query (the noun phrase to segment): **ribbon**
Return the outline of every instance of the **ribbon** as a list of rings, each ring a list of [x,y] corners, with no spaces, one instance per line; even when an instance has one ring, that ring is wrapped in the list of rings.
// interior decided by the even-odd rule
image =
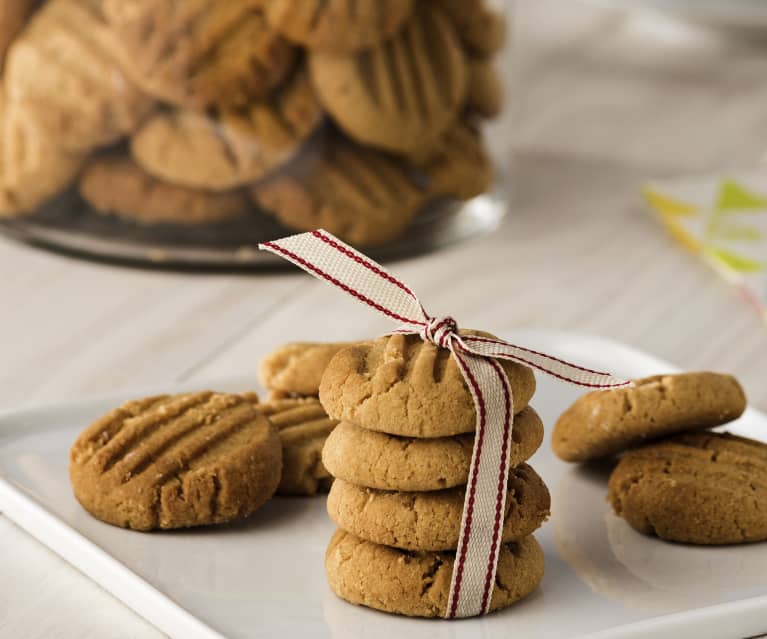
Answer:
[[[629,386],[631,382],[498,339],[460,334],[455,320],[450,317],[436,318],[428,314],[412,290],[378,264],[324,230],[318,230],[260,244],[259,248],[280,256],[320,279],[347,293],[369,307],[400,324],[397,333],[417,334],[424,340],[450,350],[464,377],[475,403],[477,418],[475,439],[446,614],[447,618],[471,617],[488,612],[497,568],[504,519],[514,409],[512,391],[507,377],[497,359],[510,360],[529,366],[566,382],[595,389],[605,389]]]

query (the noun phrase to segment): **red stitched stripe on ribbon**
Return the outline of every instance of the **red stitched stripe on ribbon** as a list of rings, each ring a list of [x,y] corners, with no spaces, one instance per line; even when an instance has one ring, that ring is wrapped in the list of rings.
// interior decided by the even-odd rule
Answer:
[[[394,277],[374,264],[366,260],[361,256],[351,251],[318,230],[314,230],[311,234],[354,261],[396,286],[410,295],[414,300],[418,301],[416,296],[412,290],[399,280]]]
[[[450,618],[455,618],[460,594],[462,578],[466,559],[466,554],[470,538],[474,511],[474,505],[479,468],[480,464],[475,462],[469,488],[469,498],[464,527],[463,544],[457,553],[454,568],[456,572],[454,590],[452,594],[452,604],[449,613]],[[475,440],[476,460],[480,459],[484,442],[486,419],[486,405],[480,388],[473,374],[459,356],[455,358],[459,364],[466,378],[470,383],[476,394],[480,418]]]
[[[271,242],[266,242],[262,244],[279,253],[300,264],[304,267],[322,278],[332,283],[356,298],[382,313],[398,321],[404,322],[412,324],[425,325],[425,323],[420,321],[406,318],[395,313],[375,302],[361,293],[353,289],[340,281],[294,253],[278,245]]]

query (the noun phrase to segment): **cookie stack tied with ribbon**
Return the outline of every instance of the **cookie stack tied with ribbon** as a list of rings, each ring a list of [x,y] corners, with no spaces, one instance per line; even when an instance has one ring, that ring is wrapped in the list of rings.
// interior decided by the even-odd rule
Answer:
[[[524,462],[540,444],[542,425],[529,403],[535,388],[532,367],[570,382],[592,388],[622,387],[630,383],[503,341],[483,332],[459,330],[453,319],[429,317],[413,291],[379,265],[325,231],[315,231],[264,244],[260,247],[279,255],[401,325],[392,335],[342,350],[329,362],[320,384],[320,400],[330,415],[342,421],[328,440],[322,457],[336,479],[327,503],[331,516],[339,526],[326,553],[326,568],[331,588],[345,600],[399,614],[427,617],[471,617],[505,607],[534,591],[543,577],[543,552],[531,534],[548,515],[549,495],[541,479]]]

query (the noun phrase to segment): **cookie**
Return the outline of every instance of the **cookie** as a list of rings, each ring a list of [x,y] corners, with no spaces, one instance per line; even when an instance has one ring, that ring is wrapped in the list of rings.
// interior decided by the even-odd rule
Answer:
[[[260,178],[289,160],[299,149],[301,144],[321,122],[323,114],[313,90],[305,73],[299,72],[265,100],[254,102],[244,109],[226,110],[215,116],[188,110],[174,110],[157,113],[131,138],[131,154],[143,168],[153,175],[171,183],[197,188],[225,190],[237,187]]]
[[[469,88],[467,94],[467,109],[471,112],[486,118],[493,118],[501,113],[503,106],[504,90],[501,78],[492,60],[484,58],[471,58],[468,63]]]
[[[306,396],[317,396],[322,375],[327,365],[336,353],[353,344],[349,342],[329,343],[304,342],[292,342],[281,346],[266,356],[260,363],[258,373],[260,384],[272,391],[281,391]]]
[[[448,350],[423,341],[416,335],[394,334],[342,350],[331,360],[321,380],[320,400],[330,416],[372,430],[409,437],[445,437],[475,431],[476,413],[474,402],[457,364]],[[518,413],[527,406],[535,390],[535,379],[531,368],[509,361],[499,360],[509,379],[514,399],[514,412]],[[476,331],[460,331],[464,335],[490,336]]]
[[[310,398],[303,399],[289,399],[259,404],[256,408],[269,419],[279,432],[283,448],[283,464],[282,477],[276,494],[284,495],[312,495],[329,490],[332,479],[322,462],[321,455],[326,439],[332,432],[338,422],[328,417],[318,400]]]
[[[401,236],[426,200],[426,191],[416,184],[406,166],[375,150],[362,147],[332,135],[324,144],[274,176],[253,186],[251,192],[254,201],[267,212],[271,213],[285,225],[294,229],[305,231],[323,228],[344,240],[359,247],[379,245]]]
[[[329,437],[323,450],[323,462],[333,476],[356,485],[383,490],[418,491],[433,491],[467,484],[474,443],[474,433],[438,438],[421,438],[401,437],[364,429],[347,422],[341,422]],[[534,409],[528,406],[515,417],[512,433],[513,442],[510,454],[510,466],[517,466],[531,457],[541,444],[543,437],[543,424]]]
[[[425,160],[416,161],[416,166],[429,178],[431,194],[452,197],[466,201],[491,189],[493,177],[492,164],[484,145],[480,132],[466,122],[458,122],[449,129],[429,152]]]
[[[456,30],[462,42],[469,50],[473,54],[485,57],[492,55],[501,49],[506,41],[506,21],[503,15],[487,7],[485,0],[432,0],[432,5],[438,7],[448,15]]]
[[[247,212],[251,206],[244,192],[238,190],[217,192],[174,185],[155,178],[140,167],[127,155],[113,155],[94,158],[88,164],[80,177],[79,190],[84,200],[100,213],[113,213],[127,219],[144,224],[156,224],[161,223],[189,225],[212,223],[237,217]]]
[[[201,110],[211,106],[222,108],[245,106],[253,100],[264,97],[282,81],[295,61],[298,51],[283,37],[269,26],[261,9],[264,0],[228,0],[222,3],[211,0],[188,0],[182,3],[171,0],[105,0],[104,12],[117,41],[126,72],[144,91],[158,99],[180,106]]]
[[[672,375],[661,375],[635,380],[635,387],[589,393],[581,397],[559,417],[552,435],[552,449],[564,461],[580,462],[610,456],[651,439],[691,430],[705,430],[734,420],[742,414],[746,406],[746,397],[738,381],[733,376],[708,372],[697,372]]]
[[[712,545],[767,540],[767,444],[733,435],[707,432],[684,434],[630,451],[623,456],[609,479],[609,499],[616,514],[622,517],[639,532],[678,542]]]
[[[355,141],[396,152],[412,153],[432,143],[455,119],[465,100],[467,85],[467,65],[455,32],[449,21],[441,12],[420,7],[396,35],[375,48],[349,55],[309,52],[309,65],[313,82],[323,105],[338,125]]]
[[[0,68],[2,68],[6,52],[12,41],[23,26],[35,7],[37,0],[3,0],[0,4]]]
[[[0,89],[0,217],[10,217],[34,212],[37,208],[70,184],[75,178],[84,160],[83,154],[69,152],[58,146],[45,129],[40,126],[41,117],[38,106],[23,106],[16,103],[8,104],[4,97],[4,92]]]
[[[368,541],[408,550],[434,551],[453,550],[457,548],[465,496],[465,487],[425,492],[408,492],[388,491],[359,487],[336,477],[328,497],[327,506],[329,516],[338,527]],[[542,480],[529,465],[524,464],[510,471],[503,529],[503,542],[517,541],[533,533],[549,516],[550,498],[549,492]]]
[[[282,449],[276,429],[241,396],[211,393],[207,391],[173,396],[159,396],[126,403],[95,422],[78,437],[70,452],[70,477],[76,498],[92,516],[114,525],[144,531],[223,523],[249,516],[273,495],[280,481]]]
[[[414,0],[388,0],[384,2],[377,0],[266,0],[265,11],[270,24],[289,39],[297,44],[313,49],[337,53],[352,53],[361,49],[373,47],[395,33],[412,12]]]
[[[455,557],[454,553],[405,551],[365,541],[339,529],[331,539],[326,553],[325,564],[329,585],[336,595],[349,602],[387,612],[416,617],[444,617],[446,612]],[[544,570],[544,558],[542,550],[532,535],[522,540],[501,546],[499,554],[497,574],[491,597],[490,610],[495,611],[509,606],[533,592],[542,581]]]
[[[99,9],[99,3],[79,0],[49,0],[39,9],[8,51],[4,79],[7,100],[26,109],[33,109],[41,127],[51,136],[51,143],[71,152],[86,152],[98,146],[111,144],[134,130],[153,106],[153,101],[136,88],[125,75],[114,53],[114,41]]]

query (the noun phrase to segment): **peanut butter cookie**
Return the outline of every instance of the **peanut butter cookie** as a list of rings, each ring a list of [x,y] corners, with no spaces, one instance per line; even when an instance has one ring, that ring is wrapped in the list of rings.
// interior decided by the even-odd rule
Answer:
[[[489,56],[501,49],[506,41],[506,22],[503,15],[487,7],[485,0],[432,0],[432,4],[438,7],[448,15],[455,27],[464,45],[475,55]]]
[[[426,192],[415,183],[406,167],[393,159],[373,149],[368,149],[347,141],[338,136],[332,136],[330,140],[314,149],[315,156],[307,155],[274,176],[253,186],[251,192],[254,201],[288,227],[305,231],[323,228],[352,244],[360,247],[378,245],[397,238],[403,233],[426,200]]]
[[[385,491],[361,487],[336,478],[328,496],[327,507],[329,515],[336,525],[362,539],[376,543],[408,550],[433,551],[455,550],[458,544],[461,520],[465,497],[465,487],[425,492],[407,492]],[[550,499],[549,492],[542,480],[529,465],[524,464],[510,471],[502,536],[504,543],[519,540],[533,533],[549,517]]]
[[[350,53],[361,49],[373,47],[396,32],[411,13],[414,2],[410,0],[388,0],[384,2],[377,0],[266,0],[265,8],[270,24],[292,41],[312,49],[341,53]]]
[[[375,48],[348,55],[310,52],[309,63],[312,79],[323,105],[338,125],[356,141],[396,152],[413,153],[430,144],[452,123],[465,101],[468,80],[467,65],[455,32],[448,19],[439,10],[419,8],[396,35]]]
[[[444,437],[475,431],[476,413],[473,399],[456,362],[448,350],[423,341],[419,336],[394,334],[342,350],[331,360],[321,380],[320,400],[330,416],[372,430],[409,437]],[[515,414],[526,407],[535,391],[535,379],[531,368],[512,362],[499,360],[509,379],[513,394]],[[465,335],[489,335],[476,331],[461,331]]]
[[[71,152],[86,152],[97,146],[111,144],[135,129],[153,105],[153,101],[140,92],[124,73],[114,53],[114,41],[99,9],[99,3],[76,0],[49,0],[39,9],[7,52],[4,83],[8,102],[33,111],[41,126],[51,137],[51,143]]]
[[[503,84],[500,76],[492,60],[483,58],[474,58],[469,60],[468,66],[469,84],[467,99],[467,108],[472,112],[486,118],[493,118],[500,114],[503,106]]]
[[[327,438],[332,432],[338,422],[328,417],[318,400],[311,398],[303,398],[268,402],[256,405],[256,409],[268,417],[272,424],[277,428],[283,448],[283,464],[282,477],[276,494],[285,495],[314,495],[328,490],[332,482],[332,478],[322,463],[321,452]]]
[[[0,70],[2,67],[6,52],[14,38],[21,29],[37,3],[37,0],[3,0],[0,4]]]
[[[458,122],[443,134],[424,160],[415,164],[430,179],[430,192],[436,195],[442,195],[467,200],[488,191],[492,184],[493,175],[492,164],[486,150],[480,132],[466,122]]]
[[[727,434],[699,432],[684,434],[630,451],[622,457],[609,479],[609,499],[616,513],[638,531],[672,541],[697,544],[727,544],[767,540],[767,444]]]
[[[260,383],[271,391],[278,391],[305,396],[318,396],[321,378],[327,365],[337,352],[353,344],[352,342],[330,343],[302,342],[294,342],[282,345],[268,355],[260,362],[258,374]]]
[[[474,433],[438,438],[423,438],[401,437],[364,429],[347,422],[341,422],[328,438],[323,451],[323,462],[333,476],[356,485],[383,490],[418,491],[435,491],[467,484],[474,442]],[[529,459],[539,447],[543,438],[543,424],[534,409],[529,406],[515,416],[512,433],[513,442],[510,454],[510,465],[514,467]]]
[[[193,109],[204,109],[213,105],[223,108],[245,106],[254,99],[263,98],[282,81],[295,60],[297,52],[283,37],[269,26],[261,9],[264,0],[228,0],[222,3],[211,0],[187,0],[181,3],[170,0],[105,0],[105,14],[120,46],[119,50],[126,70],[134,81],[147,93],[166,102]]]
[[[280,481],[282,450],[277,432],[268,419],[254,409],[249,401],[240,396],[201,392],[172,396],[160,396],[129,402],[98,420],[78,437],[70,451],[70,477],[76,498],[88,512],[107,523],[137,530],[170,529],[229,522],[250,515],[272,496]]]
[[[661,375],[635,380],[635,387],[592,392],[582,396],[559,417],[552,436],[552,446],[555,453],[565,461],[580,462],[609,456],[652,439],[686,431],[708,429],[734,420],[742,414],[746,406],[746,399],[743,389],[733,376],[708,372],[696,372],[673,375]]]
[[[224,190],[237,187],[260,178],[289,160],[298,150],[301,144],[321,122],[323,115],[316,96],[304,72],[298,72],[292,79],[263,101],[251,103],[247,108],[223,111],[216,117],[188,110],[176,110],[161,112],[150,118],[132,138],[131,151],[138,163],[150,173],[168,182],[191,187]]]
[[[103,213],[113,213],[130,220],[145,224],[163,223],[189,225],[212,223],[237,217],[246,213],[251,206],[245,192],[238,190],[217,192],[174,185],[155,178],[140,167],[127,155],[113,155],[95,158],[88,163],[80,178],[79,187],[81,196],[96,210]]]
[[[325,565],[330,587],[341,598],[348,602],[402,615],[418,617],[443,617],[446,612],[455,557],[455,553],[427,552],[409,552],[364,541],[339,529],[332,538],[326,553]],[[490,611],[498,610],[509,606],[533,592],[542,581],[544,570],[544,558],[542,550],[532,535],[522,540],[501,546],[496,578],[491,597]]]

